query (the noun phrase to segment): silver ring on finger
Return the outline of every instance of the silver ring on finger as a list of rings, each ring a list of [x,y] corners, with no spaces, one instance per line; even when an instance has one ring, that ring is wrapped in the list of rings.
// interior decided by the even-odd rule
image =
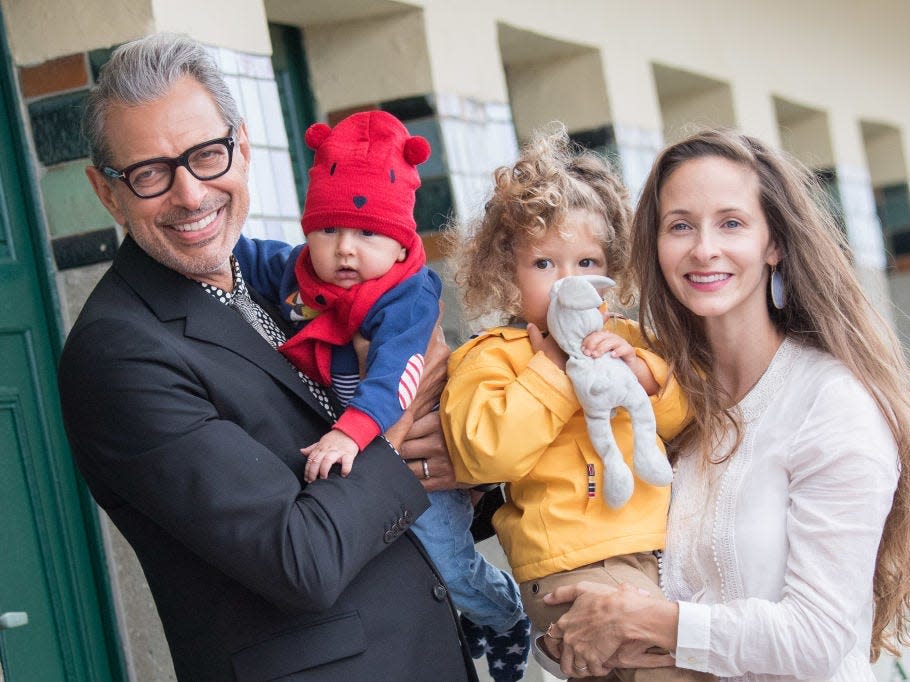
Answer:
[[[429,480],[431,477],[427,460],[424,457],[421,461],[423,476],[424,480]]]
[[[588,666],[586,665],[582,666],[574,665],[573,663],[573,668],[578,671],[583,672],[588,670]]]

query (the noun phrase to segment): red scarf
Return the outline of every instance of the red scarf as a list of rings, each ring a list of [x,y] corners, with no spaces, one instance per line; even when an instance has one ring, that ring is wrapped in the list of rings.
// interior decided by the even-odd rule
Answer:
[[[395,263],[387,273],[380,277],[359,283],[347,289],[320,280],[314,271],[307,246],[301,251],[295,266],[295,273],[301,297],[306,306],[321,313],[277,349],[306,375],[324,385],[331,385],[331,348],[349,343],[378,299],[401,282],[419,271],[425,263],[425,253],[419,237],[408,250],[404,261]]]

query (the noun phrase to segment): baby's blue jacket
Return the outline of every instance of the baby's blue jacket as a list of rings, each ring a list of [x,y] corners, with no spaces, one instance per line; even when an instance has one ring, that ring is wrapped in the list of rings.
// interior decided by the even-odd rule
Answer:
[[[359,331],[370,344],[366,362],[366,371],[349,404],[371,417],[382,433],[401,418],[403,411],[398,398],[400,381],[409,360],[415,355],[425,353],[438,317],[442,283],[436,273],[425,267],[382,295],[367,315]],[[290,320],[291,305],[286,301],[299,290],[293,268],[304,245],[293,247],[281,241],[251,239],[241,235],[234,252],[247,283],[266,300],[278,306],[286,320]],[[358,374],[358,362],[351,343],[332,349],[332,374]]]

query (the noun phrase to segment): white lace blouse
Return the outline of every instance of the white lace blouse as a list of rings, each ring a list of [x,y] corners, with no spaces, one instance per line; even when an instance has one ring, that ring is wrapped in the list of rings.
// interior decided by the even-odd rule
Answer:
[[[872,579],[878,545],[898,477],[897,451],[890,431],[870,396],[842,364],[826,354],[785,339],[762,378],[740,404],[745,423],[744,439],[736,453],[724,464],[706,468],[693,457],[681,457],[675,474],[662,581],[667,598],[681,602],[676,665],[739,681],[829,680],[856,682],[875,679],[868,661],[872,619]]]

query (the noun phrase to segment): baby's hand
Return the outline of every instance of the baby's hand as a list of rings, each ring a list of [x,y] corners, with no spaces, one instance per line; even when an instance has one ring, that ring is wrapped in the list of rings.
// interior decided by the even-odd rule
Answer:
[[[350,473],[354,459],[360,450],[355,441],[341,431],[333,428],[316,443],[300,450],[308,459],[305,469],[304,477],[307,482],[312,482],[318,477],[327,478],[332,465],[341,462],[341,476],[346,476]]]
[[[645,362],[638,357],[633,346],[621,336],[602,330],[590,333],[582,342],[582,352],[587,356],[595,359],[608,354],[625,362],[630,368],[648,395],[655,395],[659,390],[659,386]]]

